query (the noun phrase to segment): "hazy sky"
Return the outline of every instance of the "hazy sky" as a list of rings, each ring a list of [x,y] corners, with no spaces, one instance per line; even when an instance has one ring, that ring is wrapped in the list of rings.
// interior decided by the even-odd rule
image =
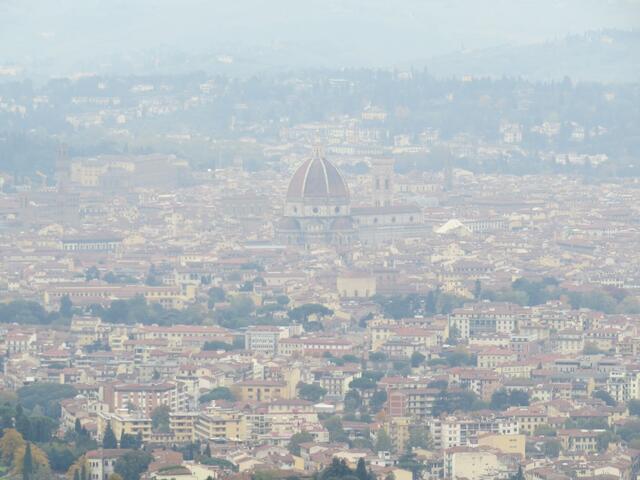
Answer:
[[[456,51],[503,45],[530,43],[601,28],[640,28],[640,0],[274,0],[0,0],[0,65],[21,64],[32,70],[65,71],[77,68],[88,69],[97,68],[110,54],[125,55],[147,51],[181,52],[189,54],[231,52],[264,57],[277,64],[335,66],[361,65],[386,66]]]

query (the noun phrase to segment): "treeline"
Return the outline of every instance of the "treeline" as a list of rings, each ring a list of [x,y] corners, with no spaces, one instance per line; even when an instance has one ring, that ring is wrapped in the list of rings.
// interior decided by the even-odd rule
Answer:
[[[207,133],[212,129],[219,132],[220,140],[233,140],[239,134],[231,128],[233,118],[244,124],[261,124],[264,128],[259,140],[270,140],[279,134],[278,122],[273,119],[288,118],[292,124],[323,121],[332,116],[347,115],[358,118],[367,104],[381,106],[388,114],[384,122],[373,124],[392,134],[408,134],[417,143],[419,134],[427,128],[437,128],[445,141],[463,132],[490,141],[500,141],[500,124],[505,120],[523,125],[523,146],[526,150],[607,154],[616,170],[607,173],[608,165],[596,168],[598,174],[637,175],[640,170],[637,160],[638,136],[635,130],[640,94],[635,85],[609,85],[575,83],[570,80],[534,83],[516,78],[482,79],[466,82],[459,79],[437,79],[426,70],[412,70],[410,78],[398,76],[395,72],[369,69],[349,69],[337,71],[310,71],[274,76],[254,76],[244,79],[219,76],[215,78],[217,91],[210,102],[160,118],[141,118],[133,121],[133,128],[145,126],[160,132],[170,129]],[[139,81],[133,76],[109,79],[107,90],[98,90],[102,78],[98,77],[71,82],[51,81],[36,89],[29,82],[0,85],[0,97],[25,99],[37,95],[48,96],[55,108],[27,108],[18,125],[22,132],[39,132],[27,135],[10,131],[0,134],[0,170],[15,173],[51,172],[54,166],[56,146],[51,138],[66,138],[70,144],[70,156],[133,151],[175,151],[202,167],[231,162],[235,152],[222,149],[212,152],[210,144],[182,146],[176,143],[160,143],[154,138],[137,138],[134,145],[117,145],[90,132],[79,136],[64,119],[79,110],[70,100],[80,92],[84,95],[118,96],[124,103],[136,104],[137,96],[121,86]],[[590,167],[556,166],[523,155],[480,162],[455,159],[462,167],[485,171],[529,173],[555,169],[585,170]],[[211,78],[195,74],[188,82],[182,76],[162,77],[162,83],[173,85],[176,92],[197,94],[199,85]],[[562,126],[557,135],[550,137],[535,132],[530,128],[552,118]],[[244,157],[250,169],[258,169],[267,162],[261,152],[250,152]],[[0,112],[0,123],[16,129],[16,113]],[[580,143],[572,139],[572,122],[585,128],[587,135]],[[429,168],[429,156],[413,160],[416,168]],[[600,127],[604,127],[604,134],[588,135]],[[250,106],[241,112],[235,107],[238,103]],[[311,88],[297,89],[299,80]]]
[[[289,325],[295,322],[302,324],[306,331],[322,330],[321,318],[334,314],[332,310],[320,304],[306,304],[293,308],[288,308],[289,300],[286,296],[277,297],[270,303],[257,308],[249,296],[236,295],[227,300],[225,293],[220,288],[210,289],[208,306],[192,305],[182,310],[167,308],[158,303],[148,303],[142,295],[126,300],[114,300],[107,307],[96,303],[85,308],[75,307],[67,295],[62,297],[58,311],[48,312],[38,302],[21,300],[0,304],[0,322],[30,325],[68,324],[73,315],[87,313],[98,317],[106,323],[143,324],[153,324],[168,326],[176,324],[197,325],[215,323],[226,328],[239,329],[252,325]],[[235,347],[231,345],[212,345],[207,348],[214,349]],[[217,305],[225,301],[225,306]]]
[[[609,314],[613,313],[632,314],[640,313],[640,303],[632,296],[628,295],[625,290],[613,288],[604,288],[587,292],[575,292],[560,287],[558,280],[552,277],[545,277],[540,280],[531,280],[523,278],[518,279],[512,283],[510,288],[498,291],[484,289],[479,282],[476,282],[475,294],[478,299],[496,301],[507,301],[525,306],[533,306],[543,304],[549,301],[562,300],[567,303],[574,309],[586,308]]]
[[[47,312],[42,305],[33,301],[17,300],[4,304],[0,304],[0,322],[5,323],[17,323],[23,325],[47,325],[60,321],[62,318],[59,312]]]
[[[509,302],[524,306],[531,306],[540,305],[552,300],[562,300],[574,309],[586,308],[605,313],[640,314],[640,302],[622,289],[604,288],[587,292],[575,292],[560,287],[557,279],[548,277],[538,280],[532,280],[521,278],[514,281],[509,288],[494,290],[484,288],[480,281],[476,281],[472,299],[460,297],[442,292],[438,289],[430,291],[426,295],[410,294],[403,296],[375,296],[374,301],[379,304],[385,316],[396,319],[409,318],[421,315],[426,316],[437,314],[447,314],[468,302],[486,300],[497,302]]]
[[[438,289],[429,292],[425,295],[414,294],[410,294],[403,296],[387,296],[377,295],[373,297],[374,301],[379,304],[385,317],[388,317],[396,319],[413,317],[419,315],[428,316],[436,314],[446,314],[451,313],[454,309],[463,305],[468,299],[443,292]]]
[[[104,321],[108,323],[115,323],[134,324],[138,323],[147,324],[156,324],[164,326],[169,326],[175,324],[181,324],[194,325],[203,323],[205,316],[203,312],[195,306],[190,307],[182,310],[164,308],[160,303],[149,303],[141,296],[137,296],[127,300],[115,300],[107,307],[98,304],[90,306],[89,310],[91,314],[98,316]]]

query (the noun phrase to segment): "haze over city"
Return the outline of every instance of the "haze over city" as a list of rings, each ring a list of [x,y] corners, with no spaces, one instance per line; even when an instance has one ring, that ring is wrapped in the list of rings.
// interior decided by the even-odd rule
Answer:
[[[640,6],[639,0],[413,0],[239,1],[167,0],[0,0],[0,480],[637,480],[640,473]]]

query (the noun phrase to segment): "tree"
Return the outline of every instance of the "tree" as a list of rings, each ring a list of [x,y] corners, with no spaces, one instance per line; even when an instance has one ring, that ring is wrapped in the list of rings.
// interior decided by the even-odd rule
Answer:
[[[157,407],[153,410],[151,414],[152,422],[152,427],[154,431],[162,433],[170,433],[170,408],[166,405],[162,405]]]
[[[372,390],[376,388],[377,382],[373,379],[369,377],[362,376],[351,381],[349,385],[350,389],[367,390]]]
[[[583,354],[588,355],[595,355],[605,353],[593,342],[586,342],[583,349]]]
[[[290,300],[288,296],[284,295],[279,295],[276,297],[276,301],[278,304],[279,305],[284,307],[290,303]]]
[[[31,444],[27,442],[25,453],[23,458],[22,467],[22,472],[23,480],[30,480],[34,472],[34,467],[32,453],[31,448]]]
[[[628,406],[629,414],[635,416],[640,416],[640,400],[633,399],[628,402]]]
[[[417,351],[414,351],[411,356],[411,365],[413,368],[417,368],[419,366],[424,362],[426,358],[425,355],[424,355]]]
[[[412,425],[409,429],[409,440],[407,443],[407,447],[410,452],[414,448],[428,448],[429,442],[426,429],[422,426],[418,425]]]
[[[20,403],[27,409],[32,410],[38,405],[42,407],[45,415],[54,418],[58,418],[60,414],[60,401],[67,398],[72,398],[76,396],[78,392],[73,386],[65,384],[45,383],[36,383],[34,384],[25,386],[20,388],[17,392]]]
[[[624,424],[617,428],[616,433],[626,442],[630,444],[635,441],[640,440],[640,420],[633,419],[624,423]]]
[[[528,392],[521,390],[514,390],[509,393],[509,404],[512,406],[528,406],[530,401]]]
[[[126,434],[123,429],[121,435],[119,445],[121,449],[137,449],[141,447],[141,432],[139,431],[137,435],[130,434]]]
[[[362,404],[361,397],[357,390],[349,389],[345,396],[344,405],[344,409],[346,413],[352,413],[356,412],[361,405]]]
[[[539,425],[539,426],[535,428],[534,435],[539,436],[544,436],[555,437],[557,433],[555,428],[552,427],[548,425]]]
[[[355,472],[355,476],[360,480],[367,480],[369,479],[369,475],[367,471],[364,459],[362,457],[358,460]]]
[[[235,401],[236,397],[230,389],[226,387],[217,387],[205,394],[200,397],[200,401],[205,403],[214,400],[218,400]]]
[[[559,441],[555,440],[551,440],[544,443],[544,453],[546,457],[553,458],[557,458],[559,455],[561,449],[561,445]]]
[[[74,462],[76,458],[76,456],[69,444],[56,441],[44,444],[43,443],[42,447],[48,457],[51,469],[56,472],[66,472]]]
[[[307,322],[310,316],[314,315],[318,317],[322,317],[332,315],[333,311],[325,306],[320,304],[305,304],[298,307],[294,308],[289,311],[289,318],[294,321]]]
[[[214,351],[221,350],[228,351],[233,349],[233,345],[220,341],[206,341],[201,349],[204,351]]]
[[[331,465],[321,472],[319,476],[319,480],[337,480],[346,478],[352,476],[353,472],[347,465],[345,460],[340,460],[335,457],[332,461]]]
[[[376,413],[380,411],[384,406],[387,400],[387,392],[384,390],[378,390],[370,397],[369,403],[370,409],[372,413]]]
[[[85,277],[86,281],[89,281],[100,278],[100,272],[96,266],[92,266],[87,269],[85,273]]]
[[[69,296],[70,295],[64,295],[60,301],[60,308],[59,312],[61,316],[67,318],[71,318],[73,314],[73,304]]]
[[[421,477],[421,471],[426,467],[416,459],[416,455],[413,453],[405,453],[398,458],[398,462],[397,464],[400,468],[411,471],[413,479],[417,479]]]
[[[595,398],[603,400],[607,406],[616,406],[617,404],[616,400],[607,392],[603,390],[596,390],[592,393],[592,397]]]
[[[513,476],[510,477],[510,480],[525,480],[524,474],[522,468],[522,466],[519,466],[517,473]]]
[[[26,440],[30,440],[36,442],[47,442],[51,440],[53,434],[58,427],[58,423],[54,420],[46,416],[31,416],[27,421],[28,429],[23,434]]]
[[[15,416],[15,427],[18,432],[24,437],[28,437],[30,434],[31,427],[29,419],[24,413],[22,406],[19,403],[16,407]]]
[[[320,386],[316,384],[308,384],[301,382],[298,385],[298,393],[300,398],[310,401],[315,403],[320,401],[326,394],[327,390]]]
[[[145,472],[151,462],[153,457],[148,453],[140,450],[128,452],[123,455],[116,461],[114,469],[122,478],[124,480],[139,480],[142,473]]]
[[[597,438],[597,448],[600,453],[606,451],[610,443],[618,441],[619,437],[611,432],[606,431],[599,434]]]
[[[375,444],[374,449],[376,453],[383,451],[387,451],[389,452],[393,451],[393,445],[392,440],[388,433],[387,433],[385,429],[380,429],[377,435]]]
[[[332,442],[348,442],[348,437],[345,431],[344,431],[340,417],[334,415],[330,417],[324,421],[323,425],[329,433],[331,443]]]
[[[480,280],[476,278],[474,285],[474,290],[473,294],[475,300],[479,300],[481,298],[482,294],[482,285]]]
[[[379,362],[387,360],[387,358],[384,352],[373,352],[369,354],[369,360],[373,362]]]
[[[5,430],[3,435],[0,439],[0,450],[2,453],[2,462],[6,465],[10,465],[13,463],[16,451],[25,446],[25,442],[22,435],[17,430],[9,428]]]
[[[25,478],[38,478],[42,476],[46,477],[47,472],[49,472],[49,463],[46,454],[38,447],[34,444],[28,443],[16,451],[13,463],[13,473],[17,475],[21,475]],[[27,476],[23,476],[25,466],[27,467]]]
[[[209,443],[207,443],[203,454],[204,454],[205,457],[210,458],[211,458],[212,454],[211,449]]]
[[[295,434],[292,436],[287,447],[287,448],[292,455],[300,456],[300,444],[313,441],[314,439],[313,435],[307,432],[303,431]]]
[[[106,449],[113,449],[117,448],[117,440],[111,426],[111,422],[108,422],[103,436],[102,447]]]
[[[508,392],[503,389],[501,389],[494,392],[491,400],[490,407],[495,410],[503,410],[510,406],[525,406],[529,405],[529,397],[527,391],[515,390]]]

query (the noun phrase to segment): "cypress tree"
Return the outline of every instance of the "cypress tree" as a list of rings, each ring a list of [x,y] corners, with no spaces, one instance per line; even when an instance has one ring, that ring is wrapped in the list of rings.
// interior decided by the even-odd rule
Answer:
[[[357,463],[357,466],[355,471],[355,475],[358,479],[359,480],[368,480],[368,475],[365,463],[364,458],[360,458]]]
[[[117,448],[117,440],[111,426],[110,421],[107,425],[103,438],[103,448],[108,449],[113,449]]]
[[[31,449],[31,445],[28,441],[26,448],[23,460],[23,467],[22,471],[23,475],[23,480],[31,480],[34,469],[32,453]]]

